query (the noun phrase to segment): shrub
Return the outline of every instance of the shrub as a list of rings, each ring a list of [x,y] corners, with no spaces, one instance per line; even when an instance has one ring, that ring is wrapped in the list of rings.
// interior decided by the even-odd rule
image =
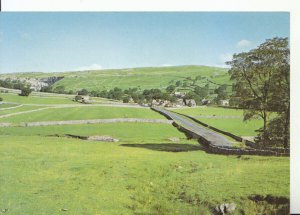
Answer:
[[[123,103],[129,103],[129,97],[124,97],[123,99]]]
[[[89,94],[88,90],[84,89],[80,89],[82,90],[78,91],[78,95],[88,95]]]
[[[20,96],[29,96],[32,91],[33,90],[28,87],[22,87],[21,92],[19,95]]]

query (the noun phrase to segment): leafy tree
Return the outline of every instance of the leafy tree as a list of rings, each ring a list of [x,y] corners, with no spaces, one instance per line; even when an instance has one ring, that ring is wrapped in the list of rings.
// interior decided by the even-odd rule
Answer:
[[[24,86],[26,87],[22,87],[21,92],[19,95],[22,96],[29,96],[32,91],[34,91],[28,86]]]
[[[86,89],[82,89],[76,93],[79,95],[88,95],[89,93],[90,92]]]
[[[65,86],[58,86],[56,87],[55,87],[53,91],[57,93],[61,94],[65,93]]]
[[[0,101],[3,101],[3,99],[4,98],[0,97]]]
[[[199,74],[198,77],[197,75],[195,79],[197,80],[201,80],[202,78],[201,74],[200,76]]]
[[[115,88],[109,91],[107,95],[108,98],[112,99],[121,100],[124,94],[124,91],[123,93],[122,89],[115,87]]]
[[[188,88],[188,83],[186,82],[185,81],[182,85],[182,87],[186,88],[187,86]]]
[[[194,90],[195,94],[196,94],[203,99],[204,98],[208,96],[208,88],[196,86]]]
[[[184,100],[189,99],[194,99],[196,103],[197,104],[201,104],[201,102],[202,98],[198,95],[195,93],[191,91],[189,92],[185,95]]]
[[[123,98],[123,103],[129,103],[129,97],[127,96]]]
[[[229,74],[231,75],[231,79],[236,81],[233,90],[236,101],[240,101],[237,106],[244,109],[244,120],[248,120],[259,115],[263,120],[263,128],[261,129],[258,141],[263,144],[269,143],[272,138],[270,130],[274,131],[274,126],[276,127],[283,126],[284,136],[282,143],[286,148],[289,140],[289,113],[290,107],[289,84],[289,73],[290,69],[289,62],[289,55],[288,38],[274,38],[268,40],[249,52],[245,52],[233,55],[233,61],[227,62],[231,67]],[[274,120],[268,129],[268,118],[270,111],[279,113],[281,120]],[[281,121],[283,125],[279,125]]]
[[[52,92],[52,86],[43,86],[40,91],[43,92]]]
[[[176,87],[173,85],[171,85],[167,87],[166,90],[168,93],[171,93],[175,91]]]
[[[108,92],[106,90],[102,90],[99,95],[99,96],[103,98],[107,98],[108,96]]]
[[[227,87],[227,85],[223,85],[219,86],[216,90],[215,88],[215,93],[216,93],[218,94],[216,100],[218,101],[222,100],[227,99],[228,96],[226,91]]]
[[[90,95],[94,97],[98,97],[99,96],[99,92],[95,90],[94,90],[90,92]]]
[[[182,85],[182,82],[180,81],[176,81],[175,85],[177,86],[175,87],[178,87]]]
[[[81,101],[82,100],[82,96],[78,95],[76,95],[74,99],[76,100],[74,101]]]
[[[289,133],[290,129],[288,125],[288,127],[286,127],[286,119],[285,114],[280,114],[280,115],[274,118],[269,121],[267,127],[265,131],[265,133],[260,133],[259,136],[255,139],[259,142],[262,141],[264,136],[268,136],[268,141],[265,140],[264,145],[269,146],[283,146],[286,148],[290,147],[289,146],[289,139],[290,141]]]

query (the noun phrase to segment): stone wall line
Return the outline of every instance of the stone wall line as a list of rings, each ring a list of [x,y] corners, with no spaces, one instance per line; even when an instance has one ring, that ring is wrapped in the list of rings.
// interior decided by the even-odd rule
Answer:
[[[213,144],[209,141],[203,137],[186,128],[179,124],[175,121],[172,122],[173,126],[177,128],[179,130],[186,134],[186,136],[190,138],[197,139],[200,144],[204,145],[207,151],[211,153],[229,155],[254,155],[273,156],[289,156],[289,152],[280,152],[262,149],[250,148],[243,148],[225,147],[217,146]],[[170,116],[158,110],[151,108],[153,110],[160,113],[170,119]],[[210,128],[212,127],[208,125],[199,121],[199,124],[203,125],[206,127]],[[242,138],[235,135],[232,136],[237,139],[235,140],[241,139],[242,141]],[[194,120],[195,121],[194,119],[190,117],[183,114],[180,114]],[[220,130],[215,128],[216,130]],[[224,132],[223,130],[221,133]],[[228,133],[230,132],[225,132]]]
[[[61,125],[67,125],[86,124],[102,124],[109,123],[128,122],[136,122],[149,123],[168,124],[172,124],[173,122],[172,120],[160,119],[152,119],[132,118],[116,118],[114,119],[100,119],[80,120],[74,120],[58,121],[54,121],[34,122],[22,122],[17,124],[7,123],[0,123],[0,127],[31,127],[42,126]]]

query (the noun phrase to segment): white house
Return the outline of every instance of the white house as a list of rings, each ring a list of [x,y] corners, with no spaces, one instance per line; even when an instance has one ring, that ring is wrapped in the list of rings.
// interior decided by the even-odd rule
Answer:
[[[229,100],[220,100],[219,103],[221,106],[229,106]]]

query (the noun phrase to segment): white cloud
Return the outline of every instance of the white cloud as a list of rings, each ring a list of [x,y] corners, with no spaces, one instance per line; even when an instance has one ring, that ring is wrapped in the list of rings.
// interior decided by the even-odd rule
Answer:
[[[221,54],[219,57],[219,59],[220,63],[225,64],[225,62],[230,61],[232,60],[232,56],[234,56],[230,53],[224,53],[226,54]]]
[[[79,67],[74,70],[79,71],[94,70],[100,70],[104,68],[100,65],[98,64],[92,64],[88,66],[85,66]]]
[[[230,68],[230,66],[225,64],[214,64],[212,65],[207,65],[209,66],[223,68]]]
[[[236,45],[237,48],[245,48],[251,46],[252,42],[251,44],[251,41],[244,39],[242,40],[240,40]]]
[[[169,64],[163,64],[162,67],[171,67],[173,65]]]
[[[21,38],[22,39],[27,40],[31,40],[32,38],[31,34],[30,33],[22,32],[20,33],[19,34]]]

